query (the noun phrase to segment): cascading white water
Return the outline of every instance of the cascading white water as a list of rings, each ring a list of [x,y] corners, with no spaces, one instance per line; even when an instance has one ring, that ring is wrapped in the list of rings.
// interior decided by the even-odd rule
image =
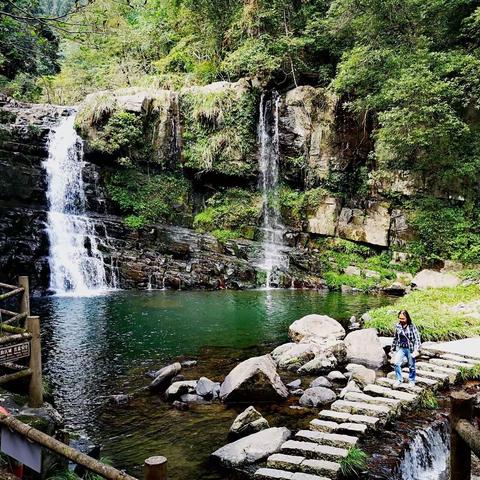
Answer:
[[[279,272],[288,268],[288,258],[285,254],[283,240],[284,228],[282,224],[279,205],[278,183],[279,171],[279,113],[280,97],[278,93],[274,91],[268,100],[263,92],[261,98],[258,132],[260,147],[260,184],[263,200],[263,246],[262,258],[258,266],[266,272],[266,287],[269,288],[274,285],[278,285],[278,278],[274,278]]]
[[[413,439],[405,453],[404,458],[400,464],[396,478],[403,480],[447,480],[448,476],[449,448],[450,449],[449,441],[448,422],[446,421],[440,425],[435,425],[419,431]]]
[[[43,164],[46,171],[48,184],[47,197],[49,207],[47,229],[50,245],[49,263],[50,267],[50,288],[57,294],[66,294],[78,296],[92,295],[107,290],[116,283],[113,268],[110,283],[107,281],[104,261],[95,232],[95,225],[86,214],[86,202],[82,174],[84,165],[82,140],[77,134],[74,127],[75,114],[60,118],[60,123],[51,131],[48,144],[49,152],[48,158]]]

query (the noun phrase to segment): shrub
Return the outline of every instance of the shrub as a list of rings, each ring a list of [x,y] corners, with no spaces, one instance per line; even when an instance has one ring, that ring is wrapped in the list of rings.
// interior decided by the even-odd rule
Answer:
[[[362,471],[366,469],[367,465],[367,460],[368,456],[364,451],[356,447],[353,447],[348,450],[347,456],[340,460],[340,469],[342,473],[345,477],[355,476],[359,476]]]

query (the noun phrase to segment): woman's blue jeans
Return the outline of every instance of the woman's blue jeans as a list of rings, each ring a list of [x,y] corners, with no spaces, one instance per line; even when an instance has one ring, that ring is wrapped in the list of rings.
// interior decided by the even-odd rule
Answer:
[[[412,353],[409,348],[400,348],[396,351],[394,359],[395,367],[395,371],[396,377],[399,382],[403,382],[402,369],[402,364],[405,357],[408,361],[409,371],[409,381],[415,381],[416,375],[415,360],[412,356]]]

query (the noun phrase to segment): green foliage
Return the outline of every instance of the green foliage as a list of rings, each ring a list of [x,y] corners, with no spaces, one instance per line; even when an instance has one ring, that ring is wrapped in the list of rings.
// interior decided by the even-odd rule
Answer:
[[[241,237],[246,238],[253,238],[258,220],[261,214],[261,198],[254,192],[249,191],[236,188],[232,188],[222,192],[218,192],[206,201],[206,208],[195,216],[194,221],[194,227],[201,231],[207,231],[211,232],[220,240],[224,241],[228,239]]]
[[[330,289],[335,290],[340,290],[342,285],[349,286],[356,289],[363,291],[367,291],[371,290],[377,286],[377,282],[371,278],[365,278],[361,276],[353,275],[349,275],[342,273],[338,273],[334,271],[327,271],[324,275],[325,282]]]
[[[445,258],[456,260],[466,263],[480,263],[480,219],[478,206],[470,204],[454,203],[432,198],[425,198],[412,203],[412,209],[409,216],[409,221],[412,227],[416,230],[417,240],[409,246],[412,253],[429,261]]]
[[[431,390],[425,389],[420,395],[419,404],[421,408],[426,409],[433,410],[437,409],[439,405],[438,403],[438,399],[435,393]]]
[[[190,184],[186,179],[169,174],[155,175],[147,175],[139,171],[130,169],[117,172],[108,179],[107,188],[108,193],[111,198],[127,216],[125,223],[130,227],[136,229],[141,228],[144,224],[164,221],[184,223],[190,215],[189,195],[190,191]]]
[[[185,166],[202,171],[214,171],[227,175],[251,175],[256,168],[256,161],[254,157],[256,145],[256,94],[252,91],[240,91],[230,88],[217,91],[207,91],[199,89],[188,90],[181,96],[181,104],[184,128],[183,133],[183,153],[185,160]]]
[[[455,309],[456,305],[462,304],[466,305],[479,299],[480,293],[480,285],[474,284],[467,286],[461,286],[453,288],[429,289],[422,291],[415,291],[396,301],[394,305],[371,310],[369,314],[372,320],[367,321],[366,327],[378,328],[380,335],[392,335],[397,321],[397,314],[399,310],[406,309],[419,329],[422,336],[422,341],[450,340],[472,336],[480,335],[480,324],[474,315],[470,316],[465,309]]]
[[[473,380],[480,380],[480,364],[477,364],[471,367],[460,367],[460,377],[462,381]]]
[[[54,74],[59,71],[58,60],[58,39],[51,26],[48,22],[43,22],[37,19],[42,17],[41,4],[36,0],[17,0],[13,2],[6,0],[0,0],[0,9],[2,13],[0,17],[0,91],[16,98],[30,101],[37,100],[41,93],[41,88],[37,80],[42,75]]]
[[[355,477],[359,476],[367,467],[367,460],[368,456],[364,451],[356,447],[353,447],[348,450],[347,456],[340,460],[340,469],[343,476],[348,477],[354,476]]]

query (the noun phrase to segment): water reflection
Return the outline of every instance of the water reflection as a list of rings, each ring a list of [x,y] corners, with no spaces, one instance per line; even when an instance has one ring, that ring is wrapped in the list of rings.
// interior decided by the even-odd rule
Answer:
[[[34,300],[31,308],[42,317],[46,375],[53,389],[56,406],[64,415],[69,426],[76,431],[85,433],[103,445],[117,467],[126,468],[134,474],[140,474],[137,468],[149,454],[165,454],[176,467],[171,480],[188,478],[221,479],[204,464],[208,454],[223,443],[230,423],[238,412],[218,405],[198,407],[186,412],[177,412],[154,396],[142,395],[125,409],[112,408],[105,403],[107,395],[130,392],[149,383],[144,377],[145,370],[158,368],[173,359],[183,355],[199,359],[198,367],[184,372],[188,379],[205,375],[214,380],[221,380],[236,363],[250,356],[269,352],[272,346],[287,340],[288,327],[295,319],[310,313],[327,314],[341,321],[347,321],[351,315],[359,315],[371,307],[383,305],[390,301],[387,297],[289,290],[265,290],[259,291],[180,292],[176,291],[118,292],[98,297],[53,297]],[[271,421],[274,426],[281,416],[272,413]]]

